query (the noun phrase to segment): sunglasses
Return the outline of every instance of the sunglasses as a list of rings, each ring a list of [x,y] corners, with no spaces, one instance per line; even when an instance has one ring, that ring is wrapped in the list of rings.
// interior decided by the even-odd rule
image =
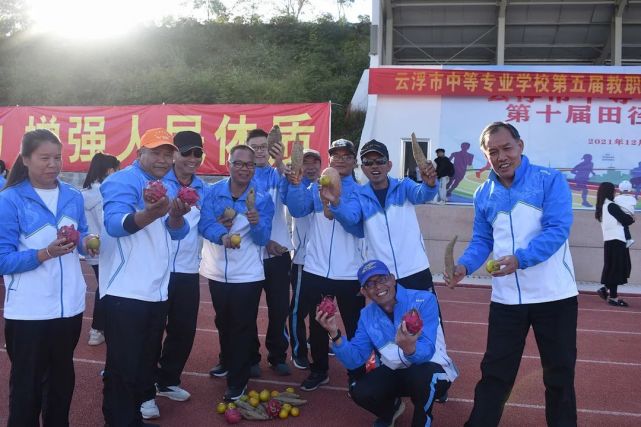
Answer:
[[[194,148],[184,152],[179,153],[184,157],[188,157],[192,155],[197,158],[202,158],[203,154],[203,150],[199,148]]]
[[[366,166],[367,167],[371,166],[375,164],[381,166],[385,165],[388,163],[388,159],[384,157],[383,157],[372,160],[370,159],[362,159],[361,162],[362,166]]]

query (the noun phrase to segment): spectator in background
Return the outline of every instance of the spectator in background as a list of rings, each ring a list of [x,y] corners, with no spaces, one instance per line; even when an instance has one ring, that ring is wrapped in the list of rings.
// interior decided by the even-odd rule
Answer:
[[[103,200],[100,191],[100,186],[106,177],[119,169],[120,161],[114,156],[97,152],[92,159],[81,191],[84,201],[84,208],[88,226],[89,232],[98,236],[102,234],[101,230],[103,219]],[[95,294],[92,321],[91,327],[89,333],[88,345],[94,346],[99,345],[105,341],[104,336],[104,313],[101,306],[99,289],[97,287]],[[93,268],[97,281],[99,278],[99,261],[98,256],[86,256],[86,262]]]
[[[614,184],[610,182],[604,182],[598,187],[595,217],[601,224],[604,243],[604,264],[601,279],[603,286],[596,293],[609,304],[614,306],[627,307],[627,303],[618,297],[618,285],[626,284],[631,272],[631,260],[629,250],[626,246],[626,242],[623,227],[631,225],[634,221],[632,217],[623,212],[621,208],[614,202],[615,188]]]
[[[636,198],[630,194],[632,190],[632,186],[630,181],[625,180],[620,182],[618,187],[620,194],[614,198],[614,202],[621,208],[623,212],[629,215],[634,219],[634,213],[637,202]],[[633,240],[628,225],[623,225],[626,242],[626,247],[629,248],[636,242]]]
[[[453,192],[464,178],[468,167],[472,165],[474,155],[468,152],[470,146],[469,142],[464,142],[460,144],[461,150],[453,153],[449,156],[449,160],[453,162],[455,172],[447,188],[447,197],[450,197]]]
[[[582,206],[587,207],[593,207],[587,200],[588,190],[587,185],[589,181],[590,175],[595,175],[593,170],[592,155],[590,154],[585,154],[582,156],[583,161],[576,165],[570,172],[575,175],[576,190],[577,189],[581,190]]]
[[[78,253],[88,253],[86,245],[89,238],[81,194],[76,189],[58,179],[62,166],[62,145],[58,137],[49,130],[40,129],[24,133],[20,153],[0,195],[0,274],[5,275],[4,332],[8,357],[11,362],[9,382],[9,409],[7,425],[11,427],[39,426],[41,417],[44,426],[68,426],[70,406],[75,385],[73,354],[81,332],[86,286],[82,273]],[[70,241],[57,235],[60,226],[75,226],[79,233],[78,241]],[[89,251],[93,256],[98,252]]]
[[[4,186],[6,182],[6,178],[7,176],[9,171],[7,170],[6,165],[4,161],[0,159],[0,188],[1,190]]]
[[[454,167],[451,161],[445,155],[445,150],[439,147],[436,151],[436,157],[435,159],[438,182],[438,201],[441,205],[447,202],[447,186],[451,177],[453,177],[455,173]]]
[[[635,197],[639,197],[641,193],[641,162],[639,162],[637,167],[634,168],[630,170],[630,182],[632,186],[635,191]]]

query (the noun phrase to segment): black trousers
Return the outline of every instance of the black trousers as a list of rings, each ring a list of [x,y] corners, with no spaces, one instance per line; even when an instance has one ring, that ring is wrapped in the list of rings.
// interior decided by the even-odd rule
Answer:
[[[303,265],[292,263],[291,271],[290,273],[292,294],[291,298],[289,316],[290,343],[292,351],[292,355],[297,358],[307,358],[308,354],[307,343],[307,328],[305,320],[309,313],[307,307],[304,306],[301,296],[301,283],[303,271]]]
[[[91,327],[96,330],[100,331],[104,331],[104,311],[102,308],[99,290],[99,287],[97,287],[95,292],[94,305],[93,310],[92,323]],[[91,265],[92,268],[95,274],[96,280],[99,281],[99,265]]]
[[[575,365],[577,352],[576,345],[576,336],[578,305],[576,296],[562,300],[537,304],[507,305],[492,302],[490,306],[487,348],[481,364],[482,377],[475,389],[474,407],[466,426],[498,426],[504,406],[510,395],[519,367],[529,328],[532,326],[540,354],[545,388],[546,418],[548,426],[577,426],[576,400],[574,386]]]
[[[310,315],[310,339],[311,353],[313,361],[310,367],[312,372],[327,373],[328,369],[328,358],[329,342],[327,331],[315,320],[316,306],[324,296],[330,295],[335,297],[345,328],[345,334],[349,340],[354,336],[360,315],[360,310],[365,306],[365,299],[360,292],[360,283],[356,280],[332,280],[303,271],[302,278],[302,289],[304,304]],[[352,373],[357,376],[361,370],[359,369]]]
[[[414,409],[411,426],[416,427],[431,426],[432,414],[432,408],[436,391],[437,378],[434,373],[442,370],[438,364],[429,362],[422,364],[416,364],[404,369],[393,370],[384,365],[377,368],[357,380],[350,392],[351,396],[355,403],[386,421],[391,422],[394,412],[394,404],[397,397],[409,396],[414,404]]]
[[[431,272],[428,267],[427,269],[423,270],[412,275],[397,279],[397,282],[407,289],[419,290],[423,290],[428,291],[435,293]]]
[[[268,362],[274,365],[281,363],[285,363],[287,355],[287,350],[289,343],[289,337],[286,326],[289,311],[290,297],[289,291],[291,260],[289,252],[287,252],[281,256],[269,258],[264,260],[265,281],[263,283],[262,287],[265,293],[268,310],[268,326],[265,341],[265,345],[268,351]],[[254,364],[259,362],[261,357],[259,352],[260,344],[256,334]]]
[[[168,288],[168,299],[166,333],[162,347],[158,352],[160,356],[156,373],[156,383],[162,387],[179,385],[182,372],[191,352],[196,330],[200,298],[199,273],[171,273]],[[151,392],[155,391],[152,383]],[[152,394],[148,399],[154,398]]]
[[[257,331],[256,322],[263,281],[246,283],[229,283],[219,282],[209,279],[209,287],[213,304],[216,314],[215,323],[219,333],[219,339],[221,351],[221,363],[228,369],[227,381],[228,387],[242,387],[247,384],[250,374],[250,368],[253,363],[253,355],[257,338]]]
[[[75,384],[75,374],[73,360],[73,353],[80,335],[82,324],[82,313],[72,317],[47,320],[17,320],[5,319],[5,336],[7,351],[11,364],[9,387],[9,408],[8,427],[40,427],[40,416],[42,412],[43,427],[69,426],[69,412]]]
[[[140,410],[140,404],[146,400],[145,395],[148,385],[153,384],[158,348],[161,342],[167,313],[167,302],[150,302],[107,295],[102,298],[105,315],[105,335],[107,350],[105,369],[103,377],[103,412],[105,423],[112,427],[143,426]]]

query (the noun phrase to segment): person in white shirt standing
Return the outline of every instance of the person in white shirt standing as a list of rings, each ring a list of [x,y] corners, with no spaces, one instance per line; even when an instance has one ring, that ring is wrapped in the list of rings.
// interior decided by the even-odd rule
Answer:
[[[84,201],[84,207],[90,234],[91,233],[99,236],[103,219],[103,200],[100,191],[100,185],[108,176],[119,169],[120,161],[114,156],[102,153],[96,153],[92,159],[81,191]],[[101,306],[99,289],[96,289],[93,309],[92,324],[89,333],[88,345],[94,346],[102,344],[105,340],[104,337],[104,313]],[[99,258],[96,256],[86,256],[85,261],[93,268],[97,281],[99,277]]]
[[[634,219],[634,213],[637,202],[636,198],[631,194],[632,190],[632,185],[629,181],[625,180],[620,182],[618,186],[620,194],[615,197],[614,201],[623,211],[625,213],[629,215]],[[624,232],[624,236],[626,239],[626,247],[628,248],[632,246],[635,242],[632,238],[629,228],[629,226],[623,225]]]

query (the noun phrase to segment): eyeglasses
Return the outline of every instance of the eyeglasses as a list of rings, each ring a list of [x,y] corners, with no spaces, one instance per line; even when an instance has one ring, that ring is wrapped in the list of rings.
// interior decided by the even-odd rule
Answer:
[[[234,161],[229,164],[235,169],[239,170],[245,167],[249,170],[253,170],[255,168],[256,164],[255,162],[250,162]]]
[[[250,145],[250,146],[255,152],[260,151],[267,151],[268,147],[268,145],[267,144],[263,144],[261,145]]]
[[[346,162],[354,160],[355,156],[353,155],[332,155],[331,154],[330,159],[337,161],[341,161]]]
[[[389,275],[385,275],[383,276],[379,276],[378,279],[372,279],[367,281],[362,287],[368,290],[373,288],[381,284],[383,284],[388,280],[390,276]]]
[[[197,158],[202,158],[203,154],[203,150],[199,148],[194,148],[184,152],[179,153],[184,157],[188,157],[192,155]]]
[[[362,166],[366,166],[367,167],[371,166],[375,164],[381,166],[385,165],[388,163],[388,159],[384,157],[383,157],[372,160],[370,159],[362,159],[361,164],[362,162]]]

